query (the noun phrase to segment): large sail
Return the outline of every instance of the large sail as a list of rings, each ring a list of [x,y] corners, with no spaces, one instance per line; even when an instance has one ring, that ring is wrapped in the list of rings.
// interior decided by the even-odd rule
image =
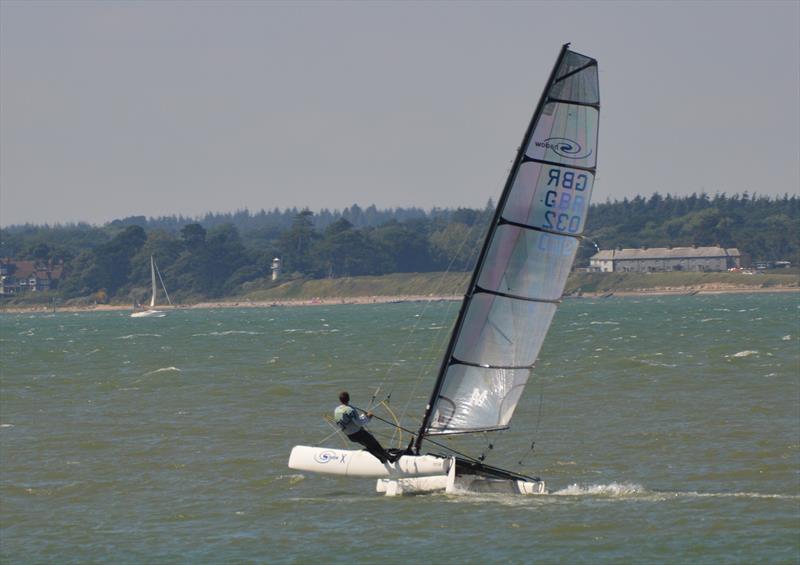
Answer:
[[[417,450],[424,436],[494,430],[507,428],[531,372],[563,291],[584,228],[595,174],[599,113],[599,90],[596,60],[569,50],[568,44],[563,47],[526,133],[502,194],[463,304],[418,436]]]
[[[156,304],[156,300],[157,288],[156,280],[155,265],[153,256],[151,254],[151,287],[152,289],[151,294],[150,307],[154,308]]]

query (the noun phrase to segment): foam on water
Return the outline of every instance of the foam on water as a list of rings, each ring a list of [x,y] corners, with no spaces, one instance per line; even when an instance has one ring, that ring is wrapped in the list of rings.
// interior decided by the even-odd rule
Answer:
[[[619,497],[629,497],[649,493],[642,485],[631,483],[618,483],[614,482],[608,484],[582,485],[575,483],[563,489],[549,493],[556,496],[584,496],[588,495],[618,498]]]
[[[164,372],[181,372],[181,368],[180,370],[179,368],[172,366],[168,367],[161,368],[145,373],[145,376],[151,375]]]
[[[162,337],[162,335],[160,334],[153,334],[144,333],[140,334],[130,334],[113,338],[114,339],[126,340],[130,339],[134,339],[138,337]]]
[[[718,493],[681,492],[678,492],[674,495],[684,497],[711,498],[739,498],[762,499],[793,500],[800,500],[800,495],[777,494],[746,492]]]
[[[730,356],[725,356],[727,357],[740,358],[748,357],[754,355],[758,355],[759,353],[758,351],[752,350],[745,350],[736,353]]]
[[[192,337],[215,336],[242,335],[263,335],[263,332],[248,331],[242,330],[228,330],[226,331],[218,331],[203,333],[192,334]]]

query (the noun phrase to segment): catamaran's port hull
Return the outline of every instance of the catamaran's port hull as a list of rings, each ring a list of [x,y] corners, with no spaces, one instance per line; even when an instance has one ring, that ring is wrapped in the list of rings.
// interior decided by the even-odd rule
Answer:
[[[403,455],[397,462],[383,464],[367,451],[359,450],[345,450],[319,447],[303,446],[295,446],[291,452],[288,466],[295,470],[326,474],[354,477],[364,477],[371,478],[438,475],[446,474],[449,470],[452,463],[452,459],[429,455],[414,456],[410,455]]]

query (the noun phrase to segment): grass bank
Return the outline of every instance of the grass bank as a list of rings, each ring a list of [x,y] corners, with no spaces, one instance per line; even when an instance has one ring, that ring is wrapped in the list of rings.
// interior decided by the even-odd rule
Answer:
[[[775,273],[747,275],[739,273],[717,272],[676,272],[654,273],[590,273],[580,272],[571,274],[565,289],[565,294],[617,292],[673,292],[743,290],[762,290],[792,288],[798,288],[800,277],[796,274]]]
[[[255,301],[311,300],[315,298],[349,298],[378,296],[382,297],[423,296],[440,296],[463,295],[469,281],[470,273],[443,273],[399,273],[381,276],[347,277],[334,279],[294,280],[270,288],[248,292],[237,298]]]
[[[293,280],[267,289],[257,290],[241,295],[237,299],[256,301],[309,300],[316,298],[342,299],[359,297],[448,296],[463,296],[470,277],[470,273],[400,273],[383,276],[312,280]],[[747,275],[732,273],[589,273],[572,273],[567,283],[565,294],[590,294],[616,292],[691,292],[760,291],[772,289],[800,288],[800,274],[779,274]]]

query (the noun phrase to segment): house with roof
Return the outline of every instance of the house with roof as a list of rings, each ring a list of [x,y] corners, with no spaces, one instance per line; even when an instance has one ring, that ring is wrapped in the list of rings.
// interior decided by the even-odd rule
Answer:
[[[56,289],[63,274],[63,261],[45,263],[40,261],[15,260],[3,257],[0,261],[0,295],[7,296],[28,292],[42,292]]]
[[[647,272],[692,271],[696,272],[709,271],[726,271],[731,268],[740,267],[741,255],[737,248],[723,248],[718,246],[700,247],[691,247],[649,248],[632,249],[602,250],[590,258],[590,270],[604,272]]]

